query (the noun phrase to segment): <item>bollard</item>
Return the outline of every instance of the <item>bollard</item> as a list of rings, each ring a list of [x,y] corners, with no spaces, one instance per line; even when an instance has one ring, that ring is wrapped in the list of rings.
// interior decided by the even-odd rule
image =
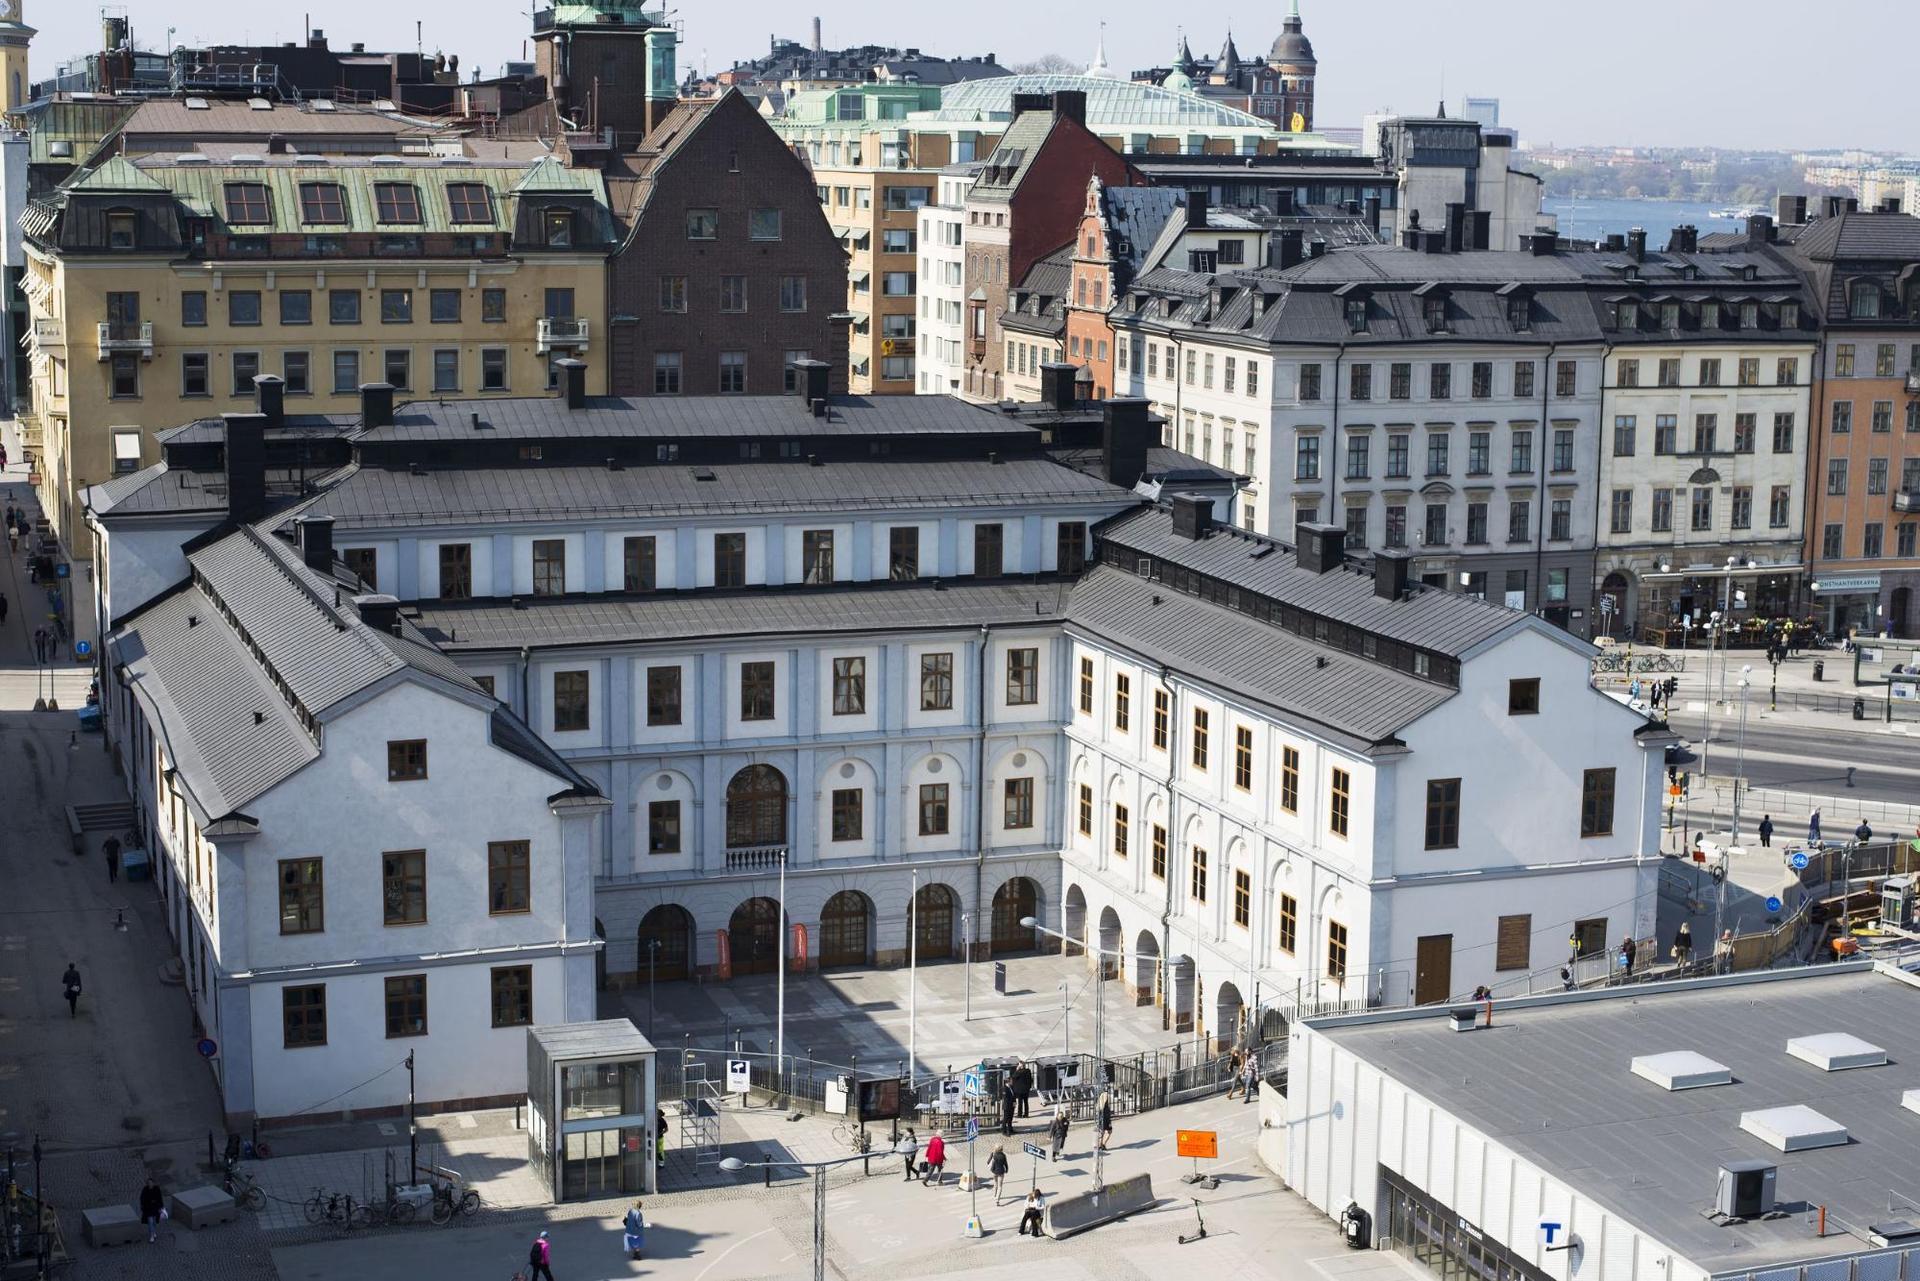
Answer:
[[[209,1172],[217,1171],[218,1167],[215,1161],[215,1144],[213,1131],[209,1130],[207,1137],[207,1168]]]

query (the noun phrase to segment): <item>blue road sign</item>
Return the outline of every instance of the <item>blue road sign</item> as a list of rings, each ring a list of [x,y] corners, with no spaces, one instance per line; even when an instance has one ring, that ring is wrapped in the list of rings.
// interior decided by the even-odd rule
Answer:
[[[1795,851],[1789,859],[1790,868],[1797,871],[1804,871],[1809,865],[1809,856],[1803,851]]]
[[[962,1088],[964,1093],[977,1096],[984,1095],[986,1091],[983,1068],[979,1067],[974,1067],[965,1070],[962,1075]]]
[[[1782,900],[1776,896],[1771,896],[1765,900],[1766,910],[1771,913],[1780,911],[1782,907]]]
[[[1038,1161],[1043,1160],[1051,1160],[1048,1151],[1039,1145],[1031,1142],[1022,1142],[1023,1152]]]
[[[966,1136],[968,1141],[971,1142],[977,1139],[979,1132],[979,1127],[977,1118],[969,1116],[966,1127]]]
[[[89,656],[92,652],[93,647],[91,642],[86,640],[80,640],[76,642],[74,647],[76,655],[83,658]]]
[[[205,1058],[210,1059],[218,1055],[218,1046],[216,1041],[211,1038],[201,1038],[196,1045],[197,1051]]]

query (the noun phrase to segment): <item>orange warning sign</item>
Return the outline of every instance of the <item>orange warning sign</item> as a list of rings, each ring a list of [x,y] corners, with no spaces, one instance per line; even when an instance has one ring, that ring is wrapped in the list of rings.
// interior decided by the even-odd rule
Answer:
[[[1217,1149],[1217,1131],[1180,1129],[1176,1131],[1176,1156],[1204,1159],[1216,1159],[1218,1154]]]

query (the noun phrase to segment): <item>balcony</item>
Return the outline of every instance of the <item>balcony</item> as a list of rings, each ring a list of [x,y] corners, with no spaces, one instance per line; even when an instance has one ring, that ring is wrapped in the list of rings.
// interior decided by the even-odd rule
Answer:
[[[1905,380],[1905,388],[1907,393],[1911,395],[1920,394],[1920,370],[1907,373]]]
[[[1906,489],[1902,488],[1894,493],[1892,505],[1894,511],[1904,513],[1920,512],[1920,490]]]
[[[731,848],[724,849],[725,870],[730,872],[745,871],[765,871],[776,870],[788,857],[788,847],[781,845],[771,846]]]
[[[586,318],[568,317],[543,317],[538,322],[536,342],[536,351],[542,355],[555,350],[586,351],[589,345],[589,322]]]
[[[35,347],[41,349],[56,348],[64,350],[65,344],[64,320],[59,318],[43,317],[36,317],[32,320],[31,333],[31,341]]]
[[[152,322],[98,322],[97,327],[98,360],[107,362],[115,353],[137,352],[143,360],[152,360],[154,351]]]

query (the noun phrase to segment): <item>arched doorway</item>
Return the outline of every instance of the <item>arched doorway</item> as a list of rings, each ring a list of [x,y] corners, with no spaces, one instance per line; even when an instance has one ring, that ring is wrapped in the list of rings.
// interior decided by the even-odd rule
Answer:
[[[662,904],[651,909],[642,919],[638,931],[637,974],[659,980],[688,978],[692,976],[693,960],[692,950],[694,925],[691,914],[677,904]]]
[[[1605,635],[1631,638],[1632,632],[1627,615],[1628,579],[1622,572],[1614,571],[1605,576],[1601,589],[1601,597],[1612,602],[1610,615],[1603,607],[1602,613],[1606,615],[1601,621],[1600,632]]]
[[[787,783],[780,771],[769,765],[758,764],[745,767],[734,775],[726,788],[726,848],[733,849],[783,845],[787,840]]]
[[[872,904],[865,894],[852,890],[844,890],[833,895],[822,908],[820,936],[820,965],[825,966],[861,966],[869,963],[871,954],[869,944],[872,915]]]
[[[909,911],[909,928],[915,941],[916,960],[923,961],[934,959],[950,959],[956,955],[955,928],[958,901],[953,890],[943,884],[933,883],[920,887]]]
[[[1064,955],[1073,955],[1085,950],[1085,938],[1087,904],[1084,893],[1076,883],[1069,887],[1064,897],[1062,929],[1068,940],[1064,950]]]
[[[1039,898],[1037,886],[1030,877],[1014,877],[1005,882],[996,892],[992,901],[990,942],[992,955],[1035,950],[1037,943],[1037,929],[1022,925],[1021,921],[1029,916],[1038,919]]]
[[[1240,1044],[1244,1039],[1240,1025],[1244,1004],[1236,985],[1230,982],[1222,982],[1215,995],[1216,1014],[1213,1030],[1217,1049],[1224,1050]]]
[[[1100,969],[1102,980],[1118,977],[1122,973],[1120,952],[1123,946],[1121,922],[1113,906],[1103,908],[1099,918],[1097,947],[1101,950]]]
[[[1133,994],[1137,1005],[1147,1005],[1153,1002],[1158,973],[1159,955],[1158,939],[1148,930],[1142,930],[1136,939],[1133,961]]]
[[[736,976],[774,972],[778,966],[779,926],[779,907],[775,900],[757,896],[744,902],[732,914],[728,926],[732,973]]]

